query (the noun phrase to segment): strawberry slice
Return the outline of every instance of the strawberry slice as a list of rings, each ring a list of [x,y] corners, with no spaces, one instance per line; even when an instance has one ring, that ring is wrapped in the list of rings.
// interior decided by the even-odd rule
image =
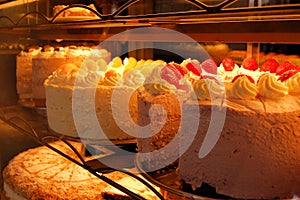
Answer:
[[[276,71],[276,75],[280,75],[289,70],[293,69],[294,67],[289,61],[285,61],[283,62],[277,67]]]
[[[106,72],[105,75],[106,78],[113,77],[115,76],[116,78],[117,74],[115,70],[110,70]]]
[[[300,71],[300,66],[292,66],[291,70],[295,70]]]
[[[172,67],[172,65],[166,65],[166,66],[162,68],[161,73],[161,78],[162,78],[172,84],[176,86],[176,88],[179,88],[179,81],[182,77],[181,73]]]
[[[247,57],[249,58],[245,58],[242,63],[242,67],[245,69],[254,71],[258,69],[258,64],[254,58],[253,58]]]
[[[282,73],[278,79],[279,81],[284,82],[285,81],[296,74],[296,73],[300,72],[300,69],[299,71],[297,70],[287,70],[289,71],[285,71],[283,74]]]
[[[206,60],[202,63],[202,67],[207,73],[216,74],[217,74],[217,66],[216,62],[212,59],[208,59]]]
[[[235,65],[235,63],[233,59],[231,58],[226,58],[222,60],[222,64],[226,72],[227,71],[232,71],[234,69]]]
[[[246,76],[251,83],[255,84],[254,80],[251,76],[243,74],[241,74],[236,76],[232,79],[232,83],[234,83],[237,79],[241,77]]]
[[[271,73],[275,73],[277,68],[279,65],[279,64],[276,60],[271,58],[271,59],[266,60],[262,65],[260,69],[260,71],[270,71]]]
[[[173,68],[181,73],[182,76],[183,74],[183,76],[188,73],[188,70],[183,66],[177,63],[173,62],[171,63],[169,63],[166,65],[172,68]]]
[[[186,68],[194,74],[198,76],[200,76],[202,72],[201,66],[199,61],[195,60],[191,60],[193,61],[187,63]]]

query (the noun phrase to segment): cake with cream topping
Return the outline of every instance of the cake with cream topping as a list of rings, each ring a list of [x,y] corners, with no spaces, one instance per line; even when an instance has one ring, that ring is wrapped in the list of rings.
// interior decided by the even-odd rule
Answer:
[[[136,88],[143,84],[145,74],[149,73],[147,67],[141,68],[141,70],[130,70],[144,63],[161,62],[163,61],[146,61],[142,60],[138,61],[133,57],[127,58],[123,61],[118,57],[114,58],[108,65],[104,62],[94,61],[88,58],[83,63],[81,67],[69,63],[62,66],[51,75],[45,82],[47,115],[48,119],[49,128],[57,133],[77,138],[77,137],[103,140],[105,138],[99,134],[91,119],[86,118],[91,113],[95,113],[100,127],[108,138],[114,140],[125,140],[135,138],[131,135],[127,134],[127,131],[119,127],[130,128],[127,119],[128,113],[123,112],[121,108],[129,105],[129,113],[135,123],[137,122],[137,93]],[[126,120],[119,120],[117,125],[112,107],[122,112],[118,114],[119,118],[123,118]],[[74,121],[74,115],[77,111],[83,118],[83,120]],[[84,130],[77,131],[78,126],[85,127]],[[112,94],[114,94],[117,101],[112,100]],[[74,97],[74,91],[81,94]],[[130,94],[128,101],[128,105],[125,98]],[[72,98],[76,98],[77,105]]]
[[[32,60],[32,91],[33,99],[35,106],[41,107],[45,107],[45,90],[43,84],[46,78],[50,75],[63,64],[73,63],[79,67],[88,55],[90,58],[95,60],[102,59],[107,62],[111,60],[110,54],[107,50],[98,48],[87,47],[79,46],[71,46],[55,48],[50,46],[45,46],[41,52]]]
[[[231,59],[227,59],[218,67],[213,65],[211,61],[198,62],[193,60],[187,60],[176,67],[168,66],[156,73],[156,79],[169,82],[161,87],[162,81],[157,81],[157,85],[146,86],[139,96],[139,123],[145,125],[151,122],[156,122],[155,118],[161,118],[161,110],[157,110],[155,114],[149,114],[149,110],[156,104],[162,105],[167,116],[162,129],[158,130],[156,134],[146,139],[138,139],[139,152],[155,151],[166,146],[176,135],[180,134],[180,145],[186,145],[191,137],[195,137],[185,153],[179,159],[179,177],[194,189],[201,187],[204,182],[215,188],[217,193],[226,195],[233,198],[252,199],[291,198],[295,195],[300,196],[300,181],[297,176],[300,172],[299,162],[294,162],[300,159],[300,151],[299,147],[300,133],[298,128],[300,112],[299,108],[300,104],[299,81],[300,72],[299,67],[280,62],[275,71],[270,72],[272,60],[263,67],[259,67],[254,59],[249,58],[244,60],[241,67],[237,66]],[[190,127],[197,126],[195,135],[184,134],[180,125],[183,109],[191,109],[184,119],[187,123],[195,118],[200,113],[199,125],[190,123]],[[146,160],[145,166],[152,169],[167,160],[163,156]],[[183,80],[188,80],[192,86],[191,91],[182,86]],[[179,147],[169,154],[178,155]],[[150,88],[159,88],[154,93]],[[184,106],[180,108],[180,100]],[[182,94],[186,94],[182,101]],[[200,151],[203,147],[206,151]],[[167,84],[172,84],[171,88]]]

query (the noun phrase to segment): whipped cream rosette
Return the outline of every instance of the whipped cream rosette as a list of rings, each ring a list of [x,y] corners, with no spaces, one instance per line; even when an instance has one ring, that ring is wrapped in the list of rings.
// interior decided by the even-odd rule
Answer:
[[[268,98],[274,98],[283,97],[288,94],[288,88],[287,86],[276,79],[275,75],[268,73],[266,73],[260,76],[257,84],[258,88],[258,94],[263,97]]]

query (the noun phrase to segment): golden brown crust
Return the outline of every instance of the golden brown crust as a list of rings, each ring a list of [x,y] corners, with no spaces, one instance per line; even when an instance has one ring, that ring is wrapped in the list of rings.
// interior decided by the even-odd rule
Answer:
[[[44,146],[28,150],[14,157],[3,171],[4,181],[13,191],[27,199],[102,199],[101,191],[109,185],[107,184],[91,174],[86,170],[68,160],[46,147]],[[113,172],[105,175],[107,177],[114,180],[118,180],[124,177],[125,175],[119,172]],[[72,156],[71,150],[70,150],[60,142],[55,142],[53,145]]]

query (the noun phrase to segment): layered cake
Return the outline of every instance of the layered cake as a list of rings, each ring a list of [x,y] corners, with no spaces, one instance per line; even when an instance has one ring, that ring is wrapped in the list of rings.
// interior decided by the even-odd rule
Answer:
[[[17,84],[16,82],[17,91],[19,98],[19,103],[24,104],[32,104],[32,59],[38,55],[41,49],[40,47],[31,47],[26,51],[22,50],[18,56],[17,54],[16,61],[16,72]]]
[[[109,193],[111,199],[132,199],[125,194],[106,183],[78,165],[72,162],[45,146],[34,148],[21,153],[13,158],[5,168],[3,172],[4,182],[4,191],[1,199],[17,200],[36,199],[88,199],[92,200],[97,199],[108,199],[104,197]],[[157,199],[157,197],[147,188],[139,182],[123,173],[115,171],[105,174],[104,176],[114,181],[119,182],[122,186],[127,187],[128,183],[133,184],[131,187],[135,187],[140,189],[133,191],[148,199]],[[79,160],[75,154],[67,145],[60,141],[50,143],[50,145],[75,159]],[[81,144],[77,143],[73,143],[71,144],[80,151]]]
[[[55,48],[49,46],[45,46],[41,52],[32,60],[32,91],[33,99],[35,106],[41,107],[45,107],[45,90],[43,84],[46,78],[50,75],[63,64],[72,63],[78,66],[80,66],[87,56],[96,61],[100,59],[106,61],[104,62],[109,62],[111,58],[110,54],[107,50],[95,48],[79,46],[79,47],[75,46],[71,46]]]
[[[123,140],[135,138],[132,135],[134,131],[132,127],[137,121],[137,94],[136,89],[143,84],[145,74],[149,73],[149,69],[145,67],[140,70],[130,70],[144,63],[160,63],[160,61],[147,61],[141,60],[137,62],[135,58],[130,57],[123,60],[116,56],[108,65],[104,62],[94,61],[87,58],[80,68],[73,64],[67,64],[62,66],[51,75],[45,82],[47,112],[49,128],[57,133],[73,137],[87,138],[95,140],[102,140],[106,137],[113,140]],[[99,124],[105,136],[99,134],[98,128]],[[74,115],[78,114],[81,119],[76,121]],[[97,120],[95,125],[94,117]],[[123,108],[128,108],[128,112]],[[131,124],[128,119],[132,119]],[[94,113],[96,115],[90,116]]]
[[[138,139],[139,152],[155,151],[168,145],[175,136],[179,136],[180,140],[177,150],[167,152],[179,157],[179,177],[194,189],[200,188],[205,183],[215,188],[217,193],[240,199],[256,199],[291,198],[300,194],[300,180],[297,176],[300,172],[300,163],[295,161],[300,160],[300,133],[298,128],[300,112],[299,108],[300,104],[300,69],[287,61],[279,63],[274,60],[268,60],[260,66],[251,58],[247,58],[243,61],[241,66],[237,66],[232,59],[226,58],[218,67],[210,59],[201,63],[194,60],[187,60],[175,67],[166,66],[154,74],[158,80],[163,80],[169,83],[159,87],[159,92],[150,90],[153,86],[145,86],[139,95],[139,105],[140,125],[154,124],[156,118],[161,118],[161,110],[149,114],[150,108],[157,104],[163,105],[168,114],[162,129],[157,131],[155,135],[145,139]],[[163,155],[146,161],[145,166],[151,170],[156,168],[160,163],[171,164]],[[192,89],[188,89],[181,84],[186,79],[191,83]],[[190,125],[185,130],[181,125],[181,117]],[[178,154],[181,148],[187,149],[182,155]],[[198,123],[193,123],[194,118],[199,116]],[[186,116],[181,115],[187,108],[188,112]],[[186,134],[194,127],[197,131]],[[170,105],[174,105],[174,109],[170,109]],[[174,155],[164,155],[169,158]],[[175,108],[181,105],[181,109]],[[169,88],[168,84],[174,85]]]

